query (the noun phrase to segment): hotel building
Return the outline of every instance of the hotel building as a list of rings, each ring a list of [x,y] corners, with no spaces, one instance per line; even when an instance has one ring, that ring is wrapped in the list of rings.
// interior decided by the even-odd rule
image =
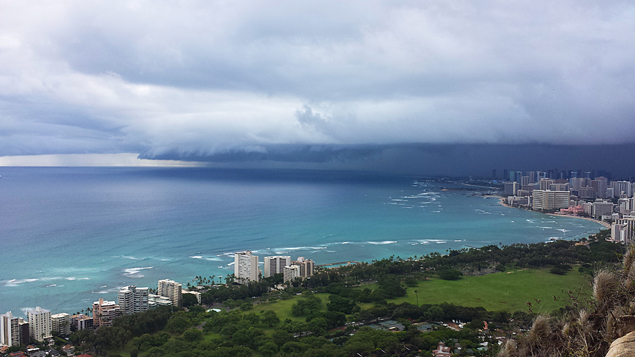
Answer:
[[[291,260],[290,256],[270,256],[264,258],[264,277],[270,277],[276,274],[280,274],[284,273],[284,267],[291,265]]]

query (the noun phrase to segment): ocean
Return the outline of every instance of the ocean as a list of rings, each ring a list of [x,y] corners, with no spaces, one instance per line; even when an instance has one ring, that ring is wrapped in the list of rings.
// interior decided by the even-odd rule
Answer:
[[[483,245],[544,242],[551,238],[570,239],[582,238],[599,231],[600,224],[574,218],[556,217],[501,206],[495,198],[472,197],[465,191],[441,190],[450,185],[418,181],[419,177],[350,172],[291,170],[256,170],[188,168],[33,168],[1,167],[0,182],[0,312],[12,311],[16,316],[24,316],[24,308],[40,306],[54,313],[73,313],[89,308],[97,299],[116,300],[116,290],[125,285],[156,287],[158,279],[170,278],[185,285],[198,275],[215,277],[216,282],[233,272],[233,251],[250,250],[259,256],[276,255],[303,256],[321,264],[345,261],[370,261],[393,256],[402,258]]]

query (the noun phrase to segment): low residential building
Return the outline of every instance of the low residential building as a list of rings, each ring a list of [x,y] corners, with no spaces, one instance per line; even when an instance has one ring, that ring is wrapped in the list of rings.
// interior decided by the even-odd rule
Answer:
[[[66,313],[57,314],[51,315],[52,330],[63,336],[69,336],[71,332],[71,316]]]
[[[93,328],[93,318],[83,314],[78,314],[80,315],[73,315],[72,318],[72,322],[76,329],[79,330],[92,330]]]
[[[122,311],[119,305],[112,301],[105,301],[101,298],[93,304],[93,325],[95,329],[96,329],[102,326],[111,326],[114,319],[123,315]]]
[[[437,349],[432,351],[433,356],[438,357],[449,357],[452,355],[451,348],[446,346],[444,342],[439,342],[438,345]]]
[[[160,306],[173,306],[172,300],[170,298],[154,294],[149,294],[148,299],[149,310],[150,309],[154,309]]]
[[[46,339],[52,337],[52,327],[51,314],[49,310],[43,309],[41,307],[37,307],[34,309],[27,309],[26,312],[29,324],[29,338],[42,342]]]

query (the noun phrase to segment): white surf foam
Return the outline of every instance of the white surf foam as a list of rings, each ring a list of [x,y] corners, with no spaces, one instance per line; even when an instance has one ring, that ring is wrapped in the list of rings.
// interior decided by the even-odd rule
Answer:
[[[145,276],[139,272],[143,270],[151,269],[154,267],[138,267],[136,268],[132,268],[124,269],[123,271],[123,275],[130,278],[142,278]]]

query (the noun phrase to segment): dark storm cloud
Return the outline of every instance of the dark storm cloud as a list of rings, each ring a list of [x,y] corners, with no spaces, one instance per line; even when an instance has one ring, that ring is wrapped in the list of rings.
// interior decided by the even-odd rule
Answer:
[[[0,14],[0,155],[137,152],[146,158],[171,158],[206,161],[355,162],[362,166],[397,154],[417,160],[425,144],[604,145],[635,143],[635,16],[635,5],[628,1],[492,2],[480,3],[437,1],[253,1],[133,1],[68,1],[56,2],[6,2]]]

